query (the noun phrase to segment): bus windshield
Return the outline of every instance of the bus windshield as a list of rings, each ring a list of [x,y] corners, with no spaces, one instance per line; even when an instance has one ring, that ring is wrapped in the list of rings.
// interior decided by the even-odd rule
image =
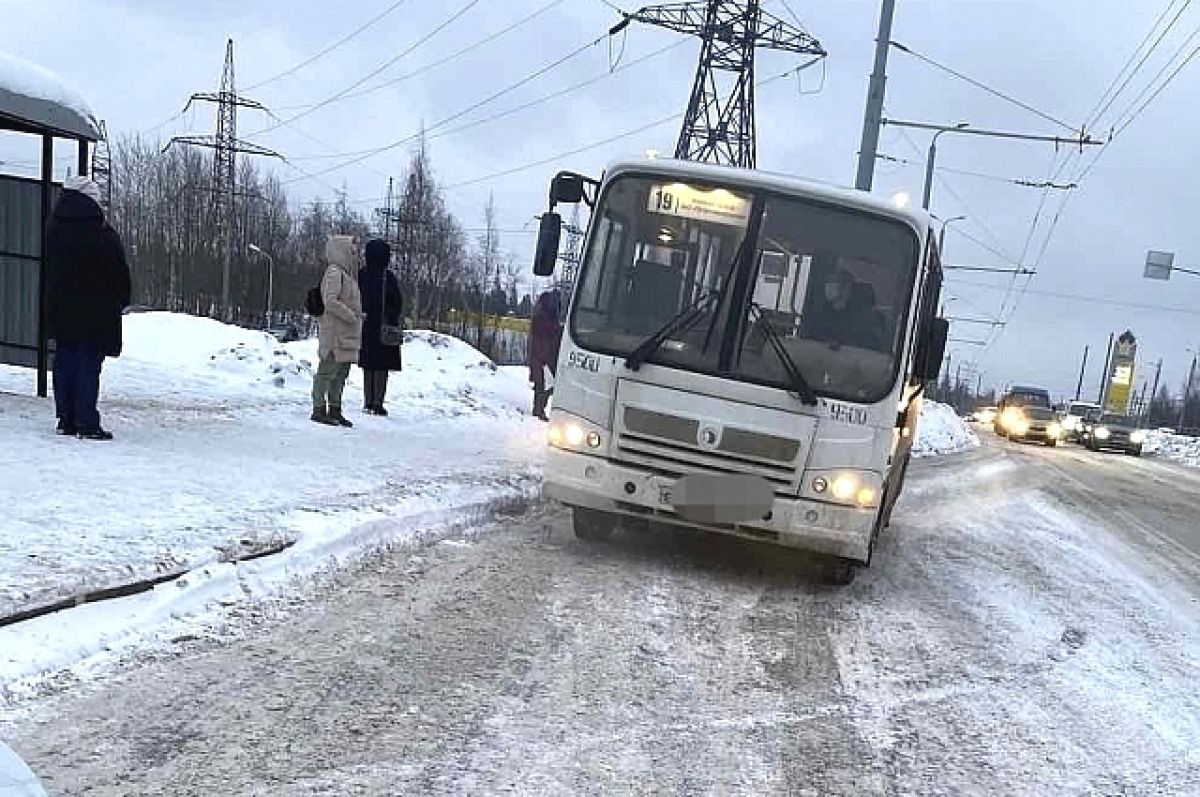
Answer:
[[[785,352],[817,394],[861,402],[880,401],[895,384],[919,257],[917,233],[901,222],[852,209],[781,194],[754,191],[742,187],[688,184],[652,177],[618,177],[606,188],[595,218],[570,321],[573,337],[582,346],[609,355],[626,356],[686,308],[700,307],[695,317],[647,358],[653,363],[787,389],[794,386],[779,350]]]

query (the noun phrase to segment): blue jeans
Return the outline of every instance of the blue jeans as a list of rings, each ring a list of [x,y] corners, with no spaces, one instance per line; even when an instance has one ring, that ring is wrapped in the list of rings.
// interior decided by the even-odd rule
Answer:
[[[58,343],[53,372],[53,384],[57,418],[63,426],[84,430],[100,429],[100,418],[97,407],[101,372],[104,356],[96,347],[84,344]]]

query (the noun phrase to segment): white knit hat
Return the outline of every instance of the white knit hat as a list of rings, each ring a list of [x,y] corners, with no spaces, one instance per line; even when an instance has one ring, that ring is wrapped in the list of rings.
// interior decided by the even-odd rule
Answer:
[[[90,198],[98,204],[101,203],[102,195],[100,188],[97,183],[88,177],[84,176],[68,176],[65,181],[63,187],[66,190],[76,191],[82,193]]]

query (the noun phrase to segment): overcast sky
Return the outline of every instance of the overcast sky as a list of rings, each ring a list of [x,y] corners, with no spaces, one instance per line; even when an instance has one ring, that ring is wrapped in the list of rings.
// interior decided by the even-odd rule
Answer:
[[[329,104],[280,129],[254,136],[273,122],[254,111],[240,114],[239,134],[283,153],[299,168],[313,175],[347,160],[329,155],[367,150],[406,139],[426,124],[434,166],[455,212],[467,228],[479,227],[488,191],[495,193],[506,247],[529,263],[534,215],[542,211],[548,178],[560,167],[596,173],[614,156],[673,151],[678,120],[560,159],[556,158],[683,111],[694,74],[698,45],[692,40],[653,56],[681,37],[655,29],[633,26],[623,41],[603,41],[511,92],[448,124],[438,124],[601,36],[618,17],[602,0],[409,0],[353,40],[293,74],[245,92],[285,119],[352,86],[397,56],[408,53],[361,84],[365,89],[419,70],[544,8],[538,17],[460,58],[368,95]],[[931,210],[940,217],[969,216],[949,228],[945,258],[950,263],[1007,268],[1006,255],[1039,271],[1014,309],[1009,276],[959,273],[947,285],[948,314],[1010,320],[989,347],[953,344],[955,364],[977,362],[986,385],[1032,382],[1073,396],[1083,347],[1093,346],[1084,394],[1096,392],[1108,333],[1132,329],[1140,341],[1138,386],[1162,356],[1165,380],[1177,392],[1200,340],[1200,278],[1178,275],[1169,283],[1144,281],[1141,274],[1147,248],[1174,251],[1181,265],[1200,266],[1200,232],[1194,220],[1200,172],[1195,153],[1200,65],[1191,63],[1106,151],[1064,207],[1064,195],[962,173],[1042,181],[1069,159],[1060,181],[1076,178],[1097,152],[1058,151],[1050,144],[943,135]],[[83,93],[114,133],[212,133],[212,106],[176,117],[190,93],[217,89],[227,37],[236,41],[238,87],[245,90],[300,63],[385,11],[395,0],[0,0],[0,49],[50,68]],[[893,39],[1075,127],[1083,123],[1169,0],[898,0]],[[879,9],[878,0],[788,0],[788,4],[830,53],[825,66],[761,88],[757,100],[760,168],[852,185]],[[1053,135],[1066,130],[900,52],[892,51],[886,106],[891,117]],[[313,180],[288,167],[278,167],[296,203],[330,195],[343,186],[362,211],[381,203],[388,174],[401,175],[412,146],[405,144]],[[1099,119],[1100,139],[1177,50],[1182,60],[1200,38],[1200,8],[1189,7],[1112,108]],[[907,190],[919,202],[923,173],[919,165],[880,163],[874,190],[886,196]],[[880,152],[914,162],[923,160],[928,133],[884,129]],[[462,132],[441,133],[606,74],[617,55],[623,69],[564,96]],[[760,80],[798,65],[795,56],[764,51],[756,64]],[[3,135],[0,160],[36,159],[36,143]],[[988,340],[988,327],[958,323],[955,338]],[[547,164],[467,185],[460,184],[547,159]],[[787,17],[782,0],[764,8]],[[1077,294],[1110,301],[1105,303],[1050,294]]]

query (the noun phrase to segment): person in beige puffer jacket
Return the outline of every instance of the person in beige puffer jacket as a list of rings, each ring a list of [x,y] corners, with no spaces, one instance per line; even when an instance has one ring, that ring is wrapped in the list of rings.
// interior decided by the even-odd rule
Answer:
[[[352,236],[332,235],[326,243],[326,258],[329,264],[320,283],[325,312],[318,318],[319,338],[319,365],[313,380],[313,411],[311,420],[322,424],[349,427],[353,425],[342,413],[342,396],[351,365],[359,359],[364,315],[358,283],[359,260],[356,242]]]

